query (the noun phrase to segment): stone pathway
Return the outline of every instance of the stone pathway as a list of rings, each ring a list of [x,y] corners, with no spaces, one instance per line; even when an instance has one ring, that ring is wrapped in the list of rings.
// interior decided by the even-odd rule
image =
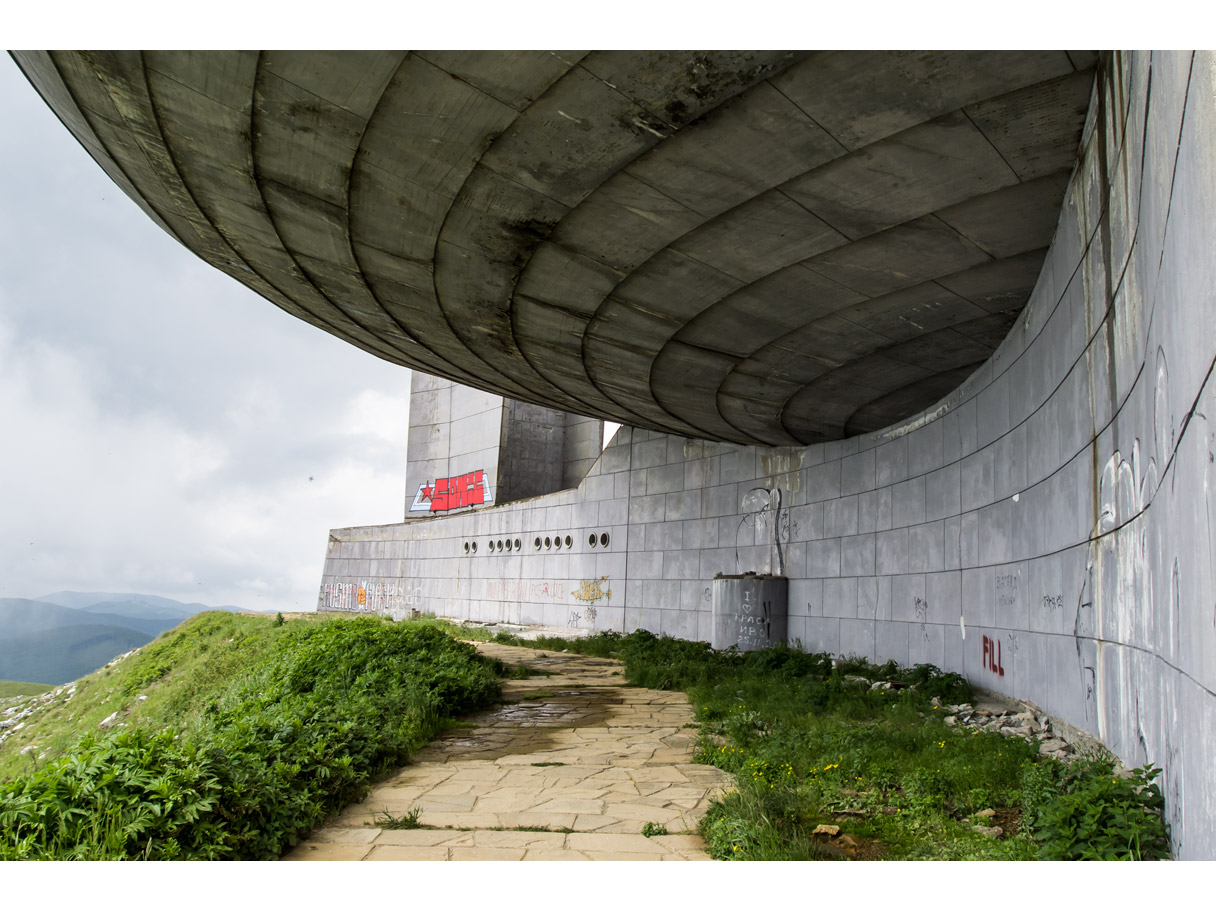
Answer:
[[[454,728],[417,754],[411,764],[378,785],[363,802],[351,806],[284,857],[291,860],[708,860],[695,826],[713,798],[730,783],[730,777],[719,769],[690,762],[696,739],[691,708],[684,694],[623,686],[622,665],[615,661],[484,643],[477,646],[485,654],[555,673],[502,683],[505,704],[466,718],[467,727]],[[373,818],[384,813],[400,817],[420,808],[422,829],[393,829],[376,826]],[[645,823],[662,824],[672,835],[643,837]]]

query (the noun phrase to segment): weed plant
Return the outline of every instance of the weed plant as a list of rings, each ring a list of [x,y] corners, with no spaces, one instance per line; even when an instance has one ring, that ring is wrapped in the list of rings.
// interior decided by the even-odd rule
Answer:
[[[1117,776],[1108,761],[1092,760],[1066,768],[1052,762],[1026,769],[1023,779],[1024,822],[1033,833],[1046,857],[1073,860],[1157,860],[1169,857],[1168,834],[1163,820],[1164,800],[1157,785],[1153,781],[1161,771],[1150,766],[1135,770],[1126,778]]]
[[[398,816],[392,814],[387,810],[376,814],[371,825],[379,828],[396,830],[417,829],[424,826],[421,822],[421,809],[413,806],[406,814]]]
[[[365,794],[371,779],[402,763],[451,717],[490,704],[500,692],[492,664],[434,627],[386,623],[370,618],[276,625],[269,619],[242,625],[249,654],[243,664],[228,657],[215,670],[243,668],[220,688],[208,681],[198,684],[206,699],[185,724],[153,729],[133,721],[126,730],[84,737],[68,752],[35,771],[0,784],[0,859],[74,858],[83,859],[275,859],[330,814]],[[174,671],[173,650],[187,653],[201,645],[195,628],[187,626],[123,670],[123,692],[151,688]],[[198,625],[225,623],[203,614]]]

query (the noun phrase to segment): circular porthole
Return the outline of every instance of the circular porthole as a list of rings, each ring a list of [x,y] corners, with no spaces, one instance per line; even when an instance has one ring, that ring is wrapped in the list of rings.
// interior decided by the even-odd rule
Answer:
[[[498,539],[497,543],[496,548],[501,551],[503,548],[503,541]]]
[[[492,539],[487,542],[488,549],[492,554],[495,549],[495,545]]]
[[[540,537],[536,537],[534,542],[534,546],[536,550],[540,550],[542,544],[542,540]]]
[[[470,546],[469,542],[466,541],[464,544],[464,553],[467,554],[470,552]]]
[[[609,545],[610,538],[607,532],[601,534],[600,538],[600,542],[601,546],[606,547]]]
[[[557,549],[561,548],[563,543],[560,535],[554,535],[553,539],[554,545]]]
[[[509,553],[513,548],[513,545],[511,540],[507,538],[505,545],[506,549]]]
[[[544,540],[544,544],[546,549],[551,548],[552,544],[552,539],[547,536]]]
[[[517,552],[521,549],[521,544],[520,539],[516,538],[514,541],[514,547]]]
[[[572,547],[573,541],[571,535],[566,535],[564,539],[564,543],[566,548],[568,549]]]
[[[592,532],[589,536],[588,543],[590,547],[594,548],[597,543],[597,536]]]
[[[473,553],[476,553],[478,548],[477,544],[475,541],[471,543],[471,549]]]

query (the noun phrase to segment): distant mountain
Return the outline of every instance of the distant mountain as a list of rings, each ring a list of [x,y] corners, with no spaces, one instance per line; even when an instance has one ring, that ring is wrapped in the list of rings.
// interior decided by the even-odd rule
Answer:
[[[133,630],[151,637],[180,623],[185,617],[152,618],[79,610],[34,600],[0,598],[0,637],[32,635],[39,632],[60,629],[73,626],[91,626],[102,625]],[[8,675],[9,679],[23,680]],[[6,677],[0,669],[0,678]]]
[[[214,607],[135,593],[75,592],[57,592],[39,599],[0,598],[0,680],[28,681],[57,685],[93,672],[117,656],[145,643],[191,616],[204,611],[215,610],[234,612],[243,610],[233,606]]]
[[[38,601],[91,612],[116,613],[136,617],[176,617],[180,620],[202,611],[215,610],[237,612],[247,610],[233,605],[210,606],[199,603],[185,603],[165,597],[136,593],[90,592],[62,591],[39,597]]]
[[[152,618],[171,620],[176,623],[201,611],[208,610],[205,605],[192,609],[187,607],[165,606],[151,604],[145,601],[133,599],[105,601],[79,606],[78,610],[88,613],[121,615],[129,617]]]
[[[113,626],[96,624],[71,626],[0,638],[0,678],[57,685],[77,679],[103,666],[116,657],[150,641],[153,636],[134,630]]]

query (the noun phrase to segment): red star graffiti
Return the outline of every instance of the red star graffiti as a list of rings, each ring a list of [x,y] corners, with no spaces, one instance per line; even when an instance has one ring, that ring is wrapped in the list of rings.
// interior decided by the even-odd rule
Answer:
[[[419,485],[417,495],[408,512],[445,512],[449,510],[492,503],[492,496],[488,479],[483,469],[448,478],[437,478],[432,482],[428,480]]]

